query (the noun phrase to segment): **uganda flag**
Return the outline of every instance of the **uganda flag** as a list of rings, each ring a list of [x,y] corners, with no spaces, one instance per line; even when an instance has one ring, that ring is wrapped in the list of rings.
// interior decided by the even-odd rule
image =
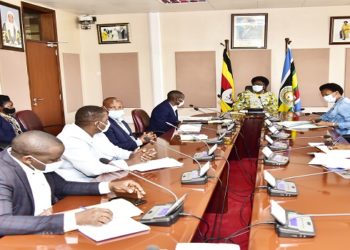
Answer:
[[[291,50],[288,45],[282,74],[281,87],[279,93],[279,106],[278,111],[281,112],[289,112],[287,111],[296,112],[301,111],[301,104],[300,95],[298,87],[298,82],[294,62]]]
[[[232,70],[231,62],[228,49],[226,48],[225,47],[223,54],[222,76],[221,81],[221,99],[220,103],[221,109],[222,112],[226,112],[232,110],[234,91],[234,81],[233,77]]]

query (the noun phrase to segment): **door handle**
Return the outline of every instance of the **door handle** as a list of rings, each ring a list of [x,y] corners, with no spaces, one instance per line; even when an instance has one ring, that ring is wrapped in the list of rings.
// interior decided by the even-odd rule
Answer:
[[[43,101],[45,99],[43,98],[35,98],[37,97],[33,98],[33,106],[37,106],[39,101]]]

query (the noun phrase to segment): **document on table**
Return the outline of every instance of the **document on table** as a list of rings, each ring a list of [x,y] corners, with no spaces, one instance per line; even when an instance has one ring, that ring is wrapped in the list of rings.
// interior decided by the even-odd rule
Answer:
[[[203,140],[207,140],[208,138],[208,136],[204,134],[180,134],[180,140],[183,141],[195,141],[199,140],[199,141]]]
[[[200,133],[202,124],[181,124],[178,130],[181,133]]]
[[[329,169],[346,169],[344,170],[350,169],[350,150],[330,150],[326,153],[314,153],[314,158],[307,164],[314,165],[321,165]]]
[[[205,116],[207,117],[201,116],[194,116],[196,117],[191,116],[189,117],[184,117],[183,121],[184,120],[191,120],[198,121],[196,120],[201,121],[208,121],[212,119],[212,116]]]
[[[184,164],[172,158],[167,157],[159,159],[147,161],[147,162],[137,164],[130,166],[129,170],[134,171],[134,170],[142,172],[144,172],[158,169],[176,167],[180,167]]]
[[[94,207],[102,208],[106,208],[110,209],[113,213],[113,219],[108,223],[101,226],[79,226],[78,229],[79,231],[95,241],[101,241],[109,239],[132,234],[146,231],[150,230],[150,227],[140,223],[129,217],[141,215],[142,211],[131,203],[123,199],[117,199],[109,202],[99,204],[92,206],[86,208],[96,208]]]
[[[282,121],[284,122],[279,122],[278,124],[283,126],[288,130],[302,130],[313,129],[327,127],[325,126],[319,126],[315,124],[310,121]]]
[[[81,226],[78,228],[80,232],[84,234],[95,241],[101,241],[109,239],[128,235],[146,231],[150,230],[150,227],[134,220],[128,217],[122,217],[115,215],[112,221],[108,223],[98,227],[92,226]]]

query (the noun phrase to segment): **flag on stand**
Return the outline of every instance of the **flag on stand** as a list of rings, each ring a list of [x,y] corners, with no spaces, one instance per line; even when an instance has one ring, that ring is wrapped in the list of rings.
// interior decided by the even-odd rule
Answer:
[[[223,54],[222,76],[221,81],[221,98],[220,102],[221,110],[222,112],[226,112],[232,110],[233,101],[234,93],[234,81],[232,72],[231,59],[230,61],[229,51],[225,47]]]
[[[281,87],[279,93],[279,106],[278,111],[281,112],[289,112],[287,111],[296,112],[301,111],[301,104],[300,95],[298,87],[298,82],[294,62],[291,50],[289,46],[287,46],[287,50],[282,74]]]

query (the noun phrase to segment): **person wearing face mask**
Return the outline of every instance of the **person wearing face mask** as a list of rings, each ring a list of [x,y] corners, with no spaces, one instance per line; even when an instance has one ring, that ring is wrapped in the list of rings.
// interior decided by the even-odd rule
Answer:
[[[23,127],[21,123],[19,122],[15,116],[16,111],[13,105],[13,103],[10,99],[9,96],[4,95],[0,95],[0,147],[1,149],[5,148],[10,145],[12,140],[17,136],[22,133],[26,131]]]
[[[129,159],[133,152],[131,151],[125,150],[114,145],[109,141],[104,132],[108,131],[110,124],[108,120],[108,113],[104,108],[96,106],[84,106],[77,110],[75,117],[75,124],[66,124],[61,133],[57,137],[65,144],[65,151],[62,158],[63,162],[62,167],[56,171],[59,174],[65,179],[71,181],[94,181],[95,178],[103,174],[120,171],[120,168],[113,166],[104,164],[99,161],[100,158],[115,159],[114,163],[123,168],[128,167],[124,159]],[[115,178],[119,178],[117,174]]]
[[[245,110],[253,108],[262,108],[266,111],[270,113],[277,113],[278,109],[278,102],[275,94],[271,92],[266,90],[269,84],[269,80],[265,77],[261,76],[257,76],[251,79],[251,84],[252,82],[251,90],[246,90],[238,95],[235,103],[233,107],[235,111]]]
[[[158,136],[164,133],[170,129],[172,129],[172,127],[165,123],[167,122],[172,124],[176,127],[179,122],[178,117],[178,107],[183,107],[185,99],[185,95],[181,92],[177,90],[171,90],[167,95],[167,99],[165,100],[154,108],[151,114],[149,129],[147,130],[155,132]]]
[[[322,126],[327,126],[334,127],[339,134],[349,141],[350,141],[350,99],[343,97],[343,91],[342,87],[337,84],[333,83],[327,83],[320,86],[319,89],[325,101],[328,103],[334,104],[331,109],[320,117],[320,121],[315,124]]]
[[[147,133],[143,133],[140,137],[136,138],[133,134],[129,125],[125,122],[123,118],[124,114],[123,102],[114,97],[107,97],[103,102],[103,106],[108,112],[110,127],[105,133],[108,139],[115,145],[127,150],[133,151],[144,144],[151,140],[155,140],[156,136],[151,132]]]
[[[62,142],[54,136],[41,131],[34,130],[23,133],[15,138],[12,142],[11,147],[0,153],[0,236],[26,234],[61,234],[72,230],[76,230],[79,225],[83,225],[100,226],[107,223],[112,220],[113,214],[109,209],[95,208],[78,211],[70,211],[58,214],[52,214],[52,205],[65,196],[70,195],[97,195],[106,194],[110,192],[127,193],[136,193],[140,198],[146,194],[141,186],[136,182],[129,180],[95,183],[68,182],[53,171],[59,167],[61,163],[61,157],[64,150],[64,146]]]

